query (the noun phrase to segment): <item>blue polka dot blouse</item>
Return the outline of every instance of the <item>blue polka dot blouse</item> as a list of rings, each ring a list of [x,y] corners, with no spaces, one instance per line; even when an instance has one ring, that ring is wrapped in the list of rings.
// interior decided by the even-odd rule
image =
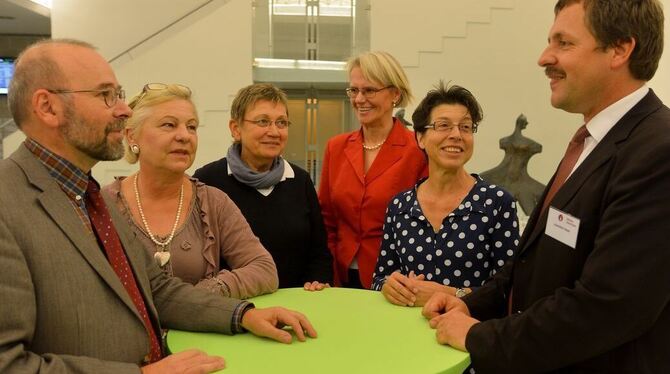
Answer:
[[[423,214],[417,198],[417,188],[425,179],[421,180],[414,188],[396,195],[388,205],[383,228],[383,237],[373,279],[372,289],[381,290],[387,276],[398,270],[406,276],[411,271],[418,275],[424,274],[426,280],[454,287],[475,287],[480,286],[513,256],[519,241],[519,233],[515,200],[509,193],[498,187],[487,183],[476,174],[471,174],[477,181],[471,190],[458,207],[443,219],[441,226],[437,234]]]

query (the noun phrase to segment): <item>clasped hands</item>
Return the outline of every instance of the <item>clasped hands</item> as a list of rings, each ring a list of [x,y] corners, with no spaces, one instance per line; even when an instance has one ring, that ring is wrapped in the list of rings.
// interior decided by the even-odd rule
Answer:
[[[460,298],[441,292],[437,292],[426,302],[422,310],[422,315],[429,320],[429,324],[431,328],[436,329],[436,337],[439,344],[447,344],[462,351],[467,351],[465,344],[466,337],[471,327],[481,321],[471,317],[468,307]]]
[[[424,274],[416,275],[412,270],[407,277],[398,271],[389,275],[382,288],[381,292],[388,301],[396,305],[405,306],[423,306],[434,293],[439,292],[445,292],[447,287],[431,281],[426,281]]]
[[[299,341],[304,342],[307,336],[317,338],[317,333],[305,315],[301,313],[280,307],[271,307],[260,309],[253,308],[244,313],[241,323],[244,328],[257,336],[270,338],[277,341],[288,344],[292,343],[292,335],[282,328],[286,326],[291,327]],[[225,368],[225,362],[222,357],[209,355],[201,351],[193,349],[173,354],[155,363],[142,367],[142,374],[188,373],[193,374],[210,373]]]

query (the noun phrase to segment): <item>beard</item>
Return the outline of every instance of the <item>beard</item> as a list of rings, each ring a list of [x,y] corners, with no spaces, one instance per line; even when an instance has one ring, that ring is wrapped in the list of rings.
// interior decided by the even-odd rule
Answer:
[[[85,154],[93,159],[101,161],[113,161],[118,160],[123,156],[124,152],[122,138],[118,142],[108,140],[108,136],[111,132],[123,130],[125,126],[125,119],[122,119],[110,122],[105,126],[103,135],[96,133],[96,126],[90,123],[77,114],[72,106],[68,106],[65,110],[65,116],[66,124],[60,128],[63,136],[68,142],[81,152]]]

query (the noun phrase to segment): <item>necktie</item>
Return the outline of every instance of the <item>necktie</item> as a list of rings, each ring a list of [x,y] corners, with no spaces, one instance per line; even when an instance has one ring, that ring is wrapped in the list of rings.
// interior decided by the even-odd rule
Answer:
[[[142,319],[150,339],[150,347],[149,362],[156,362],[162,358],[161,347],[155,331],[149,318],[145,303],[141,295],[132,271],[118,235],[113,225],[109,212],[101,195],[100,190],[96,182],[90,177],[87,189],[85,202],[87,211],[93,228],[100,244],[102,245],[108,260],[114,271],[122,283],[128,294],[131,298]]]
[[[577,131],[571,140],[567,148],[563,158],[556,173],[556,175],[544,200],[541,214],[545,212],[550,203],[557,192],[562,186],[572,171],[583,150],[585,138],[589,136],[589,132],[584,124]],[[513,291],[511,288],[508,300],[508,314],[512,314],[512,309]]]
[[[582,125],[577,131],[570,142],[563,158],[560,164],[553,182],[544,200],[543,204],[542,213],[546,210],[555,195],[567,179],[580,156],[583,150],[585,138],[590,135],[585,125]]]

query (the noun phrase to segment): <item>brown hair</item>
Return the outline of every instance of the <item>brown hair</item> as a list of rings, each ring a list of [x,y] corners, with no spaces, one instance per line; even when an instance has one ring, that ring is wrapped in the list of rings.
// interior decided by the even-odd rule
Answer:
[[[231,118],[240,123],[243,121],[247,109],[254,106],[259,101],[269,101],[275,103],[281,103],[286,109],[288,116],[288,99],[286,93],[271,83],[257,83],[244,87],[238,91],[231,105]]]
[[[664,16],[662,6],[658,0],[559,0],[556,4],[554,10],[556,15],[567,6],[581,3],[585,11],[585,21],[601,48],[606,49],[625,41],[635,40],[635,47],[630,57],[629,65],[632,76],[637,79],[647,81],[653,77],[657,69],[664,48]]]

